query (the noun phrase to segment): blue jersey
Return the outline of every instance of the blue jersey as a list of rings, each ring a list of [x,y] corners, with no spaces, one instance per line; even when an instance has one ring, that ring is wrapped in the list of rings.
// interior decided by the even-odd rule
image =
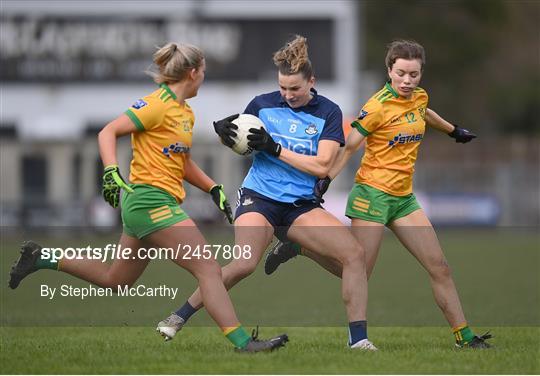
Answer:
[[[312,156],[317,155],[319,140],[333,140],[344,146],[344,136],[342,126],[342,113],[340,107],[323,96],[318,95],[316,91],[312,89],[313,97],[307,105],[299,108],[291,108],[282,97],[279,91],[261,95],[256,97],[249,103],[244,112],[259,117],[265,125],[267,131],[275,141],[285,148],[297,153]],[[253,163],[243,183],[243,187],[248,188],[274,200],[286,203],[291,203],[299,199],[314,199],[313,190],[317,177],[301,171],[278,159],[264,152],[257,152],[254,157]]]

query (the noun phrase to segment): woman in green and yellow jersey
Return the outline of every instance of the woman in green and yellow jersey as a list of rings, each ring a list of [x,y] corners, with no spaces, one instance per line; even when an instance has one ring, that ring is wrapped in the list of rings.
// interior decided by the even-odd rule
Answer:
[[[183,210],[180,205],[185,199],[184,180],[210,194],[221,211],[232,221],[231,211],[222,188],[206,175],[190,157],[195,114],[185,100],[195,97],[204,79],[206,66],[203,53],[196,46],[169,43],[154,53],[154,63],[158,70],[149,72],[160,87],[150,94],[136,101],[126,112],[105,126],[98,138],[101,158],[105,167],[103,178],[103,196],[108,203],[117,208],[120,200],[123,230],[118,248],[134,250],[128,257],[117,259],[110,265],[98,260],[61,258],[57,264],[42,256],[42,247],[30,241],[23,245],[22,255],[12,268],[10,286],[15,289],[24,277],[41,268],[57,269],[100,286],[116,289],[134,284],[149,263],[144,247],[148,244],[164,249],[180,250],[167,256],[177,264],[187,270],[197,278],[205,307],[210,315],[237,349],[251,352],[269,350],[283,345],[287,340],[286,335],[263,341],[249,336],[238,320],[231,301],[222,281],[221,269],[214,257],[194,257],[184,258],[184,253],[204,246],[206,242],[196,225]],[[130,134],[133,152],[128,185],[121,176],[116,159],[116,138]]]
[[[428,96],[425,90],[419,87],[425,61],[424,48],[416,42],[400,40],[389,44],[385,62],[390,81],[369,99],[352,125],[355,129],[348,136],[345,147],[340,153],[327,178],[318,180],[314,189],[321,198],[331,181],[344,167],[365,142],[365,152],[355,178],[355,183],[348,197],[346,214],[351,220],[352,232],[365,249],[368,278],[374,267],[382,239],[385,226],[391,229],[400,241],[428,272],[435,299],[454,333],[457,347],[489,348],[485,340],[490,335],[476,336],[468,327],[450,269],[431,223],[417,201],[412,189],[415,164],[419,147],[424,135],[426,124],[448,134],[462,144],[471,141],[475,135],[446,121],[428,108]],[[299,253],[297,245],[285,243],[276,247],[268,254],[265,266],[267,274],[272,273],[279,264]],[[303,254],[315,260],[337,276],[341,276],[341,266],[330,260],[318,257],[308,250],[303,250]]]

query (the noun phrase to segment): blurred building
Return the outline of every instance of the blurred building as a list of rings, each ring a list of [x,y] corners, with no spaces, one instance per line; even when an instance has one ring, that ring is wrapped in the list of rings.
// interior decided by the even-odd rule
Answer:
[[[230,150],[220,147],[213,132],[212,121],[242,111],[255,95],[277,89],[277,74],[272,62],[272,53],[294,34],[306,35],[310,47],[310,56],[315,66],[319,91],[339,103],[347,114],[354,113],[359,79],[357,69],[358,24],[355,1],[311,2],[182,1],[126,2],[88,1],[4,1],[2,7],[1,29],[2,131],[2,216],[4,223],[47,224],[86,223],[88,206],[99,193],[102,169],[95,136],[103,126],[120,114],[139,98],[155,89],[152,80],[144,72],[150,65],[155,48],[169,41],[192,43],[204,49],[207,60],[207,79],[197,98],[189,101],[196,114],[193,157],[214,180],[224,183],[232,198],[251,161],[233,154]],[[196,218],[212,219],[217,214],[204,194],[191,190],[186,209]],[[123,172],[127,175],[130,153],[129,140],[122,140],[118,149],[118,158]]]

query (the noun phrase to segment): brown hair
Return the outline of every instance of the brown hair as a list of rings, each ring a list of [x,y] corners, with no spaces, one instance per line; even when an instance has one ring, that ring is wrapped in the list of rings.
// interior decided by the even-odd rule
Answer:
[[[391,70],[396,60],[400,58],[408,60],[412,60],[416,59],[420,60],[422,70],[425,64],[425,52],[423,46],[416,42],[411,40],[393,40],[387,47],[387,52],[385,60],[386,67]]]
[[[198,69],[201,65],[204,58],[204,55],[198,47],[187,44],[168,43],[156,51],[153,56],[153,62],[159,71],[147,70],[146,73],[153,77],[154,80],[157,84],[178,82],[183,80],[191,69]]]
[[[286,75],[290,75],[300,73],[304,78],[309,80],[313,75],[313,68],[308,56],[308,52],[307,39],[297,34],[294,39],[288,42],[281,49],[274,53],[273,58],[274,64],[277,66],[280,73]]]

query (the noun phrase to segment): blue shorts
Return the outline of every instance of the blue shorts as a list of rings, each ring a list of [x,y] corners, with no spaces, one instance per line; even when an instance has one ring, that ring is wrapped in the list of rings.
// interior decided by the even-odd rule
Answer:
[[[299,202],[291,203],[286,203],[274,200],[247,188],[240,188],[238,191],[238,199],[236,204],[235,219],[244,213],[255,212],[262,214],[274,228],[275,236],[282,241],[288,240],[286,235],[290,226],[299,216],[316,208],[321,208],[321,205],[307,200],[303,200]]]

